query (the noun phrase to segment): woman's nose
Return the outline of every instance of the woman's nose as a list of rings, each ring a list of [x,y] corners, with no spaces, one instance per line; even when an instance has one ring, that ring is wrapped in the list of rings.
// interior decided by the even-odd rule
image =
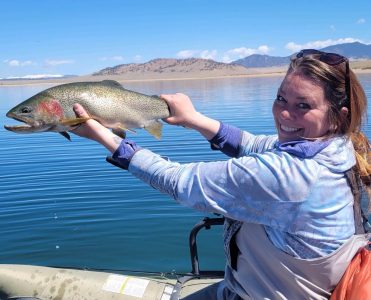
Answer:
[[[285,109],[280,112],[282,113],[280,113],[282,118],[285,119],[293,119],[294,117],[294,116],[293,112],[288,110],[289,109]]]

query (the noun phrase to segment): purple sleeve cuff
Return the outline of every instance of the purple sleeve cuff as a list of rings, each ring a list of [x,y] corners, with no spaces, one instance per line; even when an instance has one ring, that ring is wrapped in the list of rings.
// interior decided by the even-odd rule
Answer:
[[[112,157],[107,157],[107,161],[116,166],[123,168],[123,169],[127,170],[131,159],[137,151],[141,150],[142,148],[138,146],[137,146],[135,142],[127,139],[123,139],[120,145],[113,154]]]
[[[221,122],[219,130],[217,134],[209,141],[213,150],[220,150],[225,154],[231,157],[237,157],[239,154],[239,147],[241,143],[242,137],[242,132],[239,128],[229,125],[225,124]]]

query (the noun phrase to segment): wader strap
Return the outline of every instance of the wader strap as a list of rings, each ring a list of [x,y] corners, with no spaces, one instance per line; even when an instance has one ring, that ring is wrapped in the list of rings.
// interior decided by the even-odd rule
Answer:
[[[234,220],[227,218],[225,218],[224,225],[224,248],[227,258],[227,263],[233,268],[231,269],[237,270],[237,259],[240,252],[237,245],[236,240],[236,235],[242,226],[243,222]]]
[[[184,284],[188,281],[195,278],[198,278],[193,275],[189,275],[188,277],[187,275],[179,278],[174,286],[174,287],[173,291],[169,300],[179,300],[180,298],[181,291]]]
[[[351,188],[352,193],[354,197],[354,218],[355,230],[355,234],[362,234],[366,233],[366,231],[364,225],[367,220],[363,214],[362,211],[360,201],[361,203],[361,198],[360,183],[355,173],[351,168],[350,170],[346,171],[345,174],[349,184]]]

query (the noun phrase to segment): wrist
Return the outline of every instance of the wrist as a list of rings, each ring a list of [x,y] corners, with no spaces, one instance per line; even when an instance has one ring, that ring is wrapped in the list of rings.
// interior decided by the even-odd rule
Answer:
[[[115,165],[127,170],[129,166],[130,162],[132,158],[136,152],[142,149],[141,147],[137,146],[135,142],[127,139],[122,139],[121,143],[120,143],[118,148],[114,151],[112,157],[111,156],[112,161],[108,160],[111,163],[115,164]]]
[[[201,113],[197,112],[196,113],[192,115],[186,123],[187,124],[184,124],[185,127],[197,130],[198,129],[204,124],[207,117]]]
[[[191,128],[199,132],[208,140],[212,139],[218,132],[220,127],[220,122],[217,120],[208,117],[200,113],[198,113],[194,118],[191,124],[191,126],[185,126]]]
[[[121,143],[123,139],[120,137],[113,133],[109,130],[103,131],[103,130],[99,132],[99,133],[94,140],[101,144],[109,151],[112,153],[113,153],[117,150]]]
[[[239,128],[229,125],[220,122],[220,127],[218,131],[215,136],[210,139],[209,140],[212,149],[216,150],[220,150],[224,153],[231,157],[237,157],[239,152],[239,147],[241,143],[242,136],[242,132]]]

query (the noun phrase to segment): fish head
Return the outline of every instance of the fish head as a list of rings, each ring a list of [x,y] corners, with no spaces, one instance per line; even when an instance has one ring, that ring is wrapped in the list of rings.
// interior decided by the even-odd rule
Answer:
[[[6,116],[13,119],[25,123],[21,125],[5,125],[4,128],[11,131],[19,133],[28,133],[50,131],[54,131],[54,129],[64,117],[64,111],[59,101],[47,93],[39,93],[14,107],[7,112]]]

